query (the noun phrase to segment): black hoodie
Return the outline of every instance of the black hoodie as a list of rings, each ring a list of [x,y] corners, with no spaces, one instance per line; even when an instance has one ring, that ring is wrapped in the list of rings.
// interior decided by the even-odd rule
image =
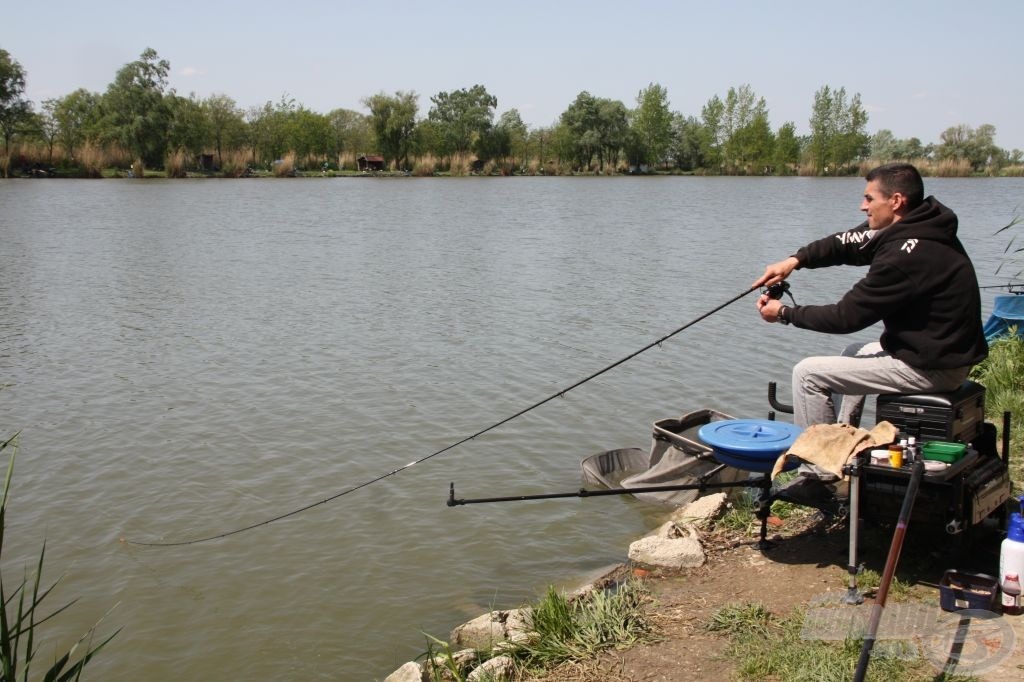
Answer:
[[[799,268],[816,268],[837,265],[871,265],[867,273],[837,304],[796,306],[790,310],[789,318],[795,326],[820,332],[841,334],[859,331],[881,320],[885,328],[880,340],[883,348],[897,358],[918,369],[950,369],[974,365],[987,357],[987,346],[982,329],[980,293],[973,265],[956,235],[958,224],[957,215],[931,196],[892,225],[879,230],[868,230],[867,221],[855,228],[813,242],[798,250],[795,256],[800,262]]]

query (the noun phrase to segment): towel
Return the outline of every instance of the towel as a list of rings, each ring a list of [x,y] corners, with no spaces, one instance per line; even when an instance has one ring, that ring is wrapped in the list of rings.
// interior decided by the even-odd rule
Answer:
[[[870,431],[847,424],[820,424],[810,426],[800,434],[789,449],[778,458],[771,473],[772,480],[782,471],[788,458],[793,457],[818,466],[844,480],[843,468],[854,455],[865,449],[892,443],[898,433],[898,429],[888,421],[881,421]]]

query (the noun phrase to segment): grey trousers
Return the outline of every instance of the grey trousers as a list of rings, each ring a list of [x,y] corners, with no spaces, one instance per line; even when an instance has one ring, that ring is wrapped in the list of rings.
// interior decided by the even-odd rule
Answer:
[[[957,389],[967,378],[971,367],[939,370],[923,370],[914,368],[888,354],[878,342],[850,345],[841,356],[822,356],[805,358],[793,368],[792,385],[794,408],[794,423],[801,427],[825,423],[846,423],[858,426],[866,395],[885,393],[906,393],[945,392]]]

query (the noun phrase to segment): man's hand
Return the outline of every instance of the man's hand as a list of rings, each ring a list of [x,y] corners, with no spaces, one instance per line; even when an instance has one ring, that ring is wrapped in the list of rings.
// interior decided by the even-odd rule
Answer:
[[[755,288],[763,286],[769,286],[775,283],[786,279],[799,264],[799,260],[792,256],[784,260],[767,266],[763,275],[752,284],[751,288]]]
[[[758,310],[763,320],[767,322],[774,323],[779,321],[779,312],[783,305],[780,300],[772,299],[766,294],[762,294],[758,299],[757,304]]]

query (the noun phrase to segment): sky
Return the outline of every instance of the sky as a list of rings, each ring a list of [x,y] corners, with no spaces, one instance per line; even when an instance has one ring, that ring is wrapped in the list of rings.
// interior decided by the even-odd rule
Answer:
[[[36,104],[81,88],[102,93],[118,71],[150,47],[171,64],[169,83],[180,95],[228,95],[243,109],[288,99],[322,114],[341,107],[368,114],[362,100],[378,92],[415,91],[419,96],[419,116],[427,116],[431,96],[481,84],[498,100],[497,114],[515,107],[529,127],[551,126],[582,90],[635,107],[638,93],[653,82],[667,89],[671,110],[698,117],[708,99],[747,84],[766,101],[773,129],[792,121],[800,134],[806,134],[815,94],[824,86],[859,95],[869,116],[867,132],[889,129],[898,139],[916,137],[925,143],[938,143],[942,132],[953,125],[995,125],[998,147],[1024,150],[1024,3],[1020,0],[888,0],[870,3],[788,0],[617,0],[415,1],[407,0],[194,1],[136,2],[46,0],[41,2],[10,2],[0,14],[0,44],[27,72],[26,96]]]

